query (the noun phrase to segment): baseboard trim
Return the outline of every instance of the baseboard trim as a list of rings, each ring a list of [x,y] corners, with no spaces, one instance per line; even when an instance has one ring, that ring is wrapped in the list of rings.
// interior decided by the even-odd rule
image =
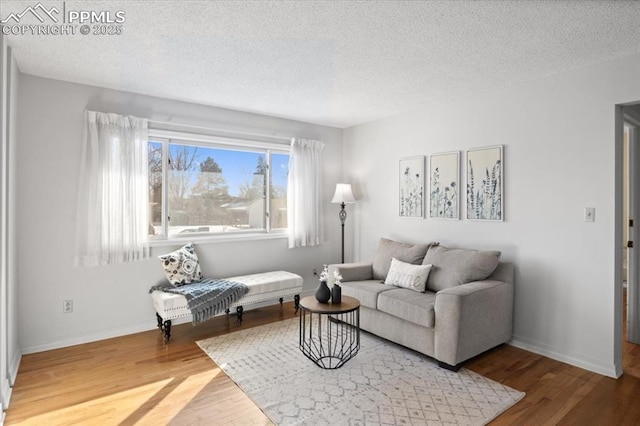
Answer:
[[[157,328],[157,322],[153,319],[128,326],[109,329],[94,333],[66,338],[65,339],[47,343],[23,346],[22,351],[23,354],[28,354],[41,352],[97,341],[146,331]]]
[[[20,352],[16,352],[14,359],[10,361],[9,370],[7,373],[6,382],[3,378],[0,391],[0,426],[4,425],[5,411],[9,409],[13,388],[17,375],[22,354]]]
[[[608,365],[595,360],[591,361],[577,356],[572,356],[561,353],[545,345],[543,345],[525,338],[514,336],[512,340],[507,344],[522,349],[577,367],[599,374],[616,379],[620,377],[621,371],[619,375],[615,364]]]
[[[21,362],[22,354],[20,351],[16,351],[16,353],[14,359],[10,362],[8,374],[9,386],[12,387],[16,384],[15,383],[19,368]]]
[[[9,408],[10,399],[11,401],[12,388],[9,386],[7,381],[3,380],[2,383],[2,389],[0,389],[0,414],[1,412],[4,416],[4,412]]]
[[[52,342],[47,343],[23,346],[22,349],[22,354],[28,354],[41,352],[87,343],[103,340],[146,331],[157,329],[157,321],[153,313],[150,320],[140,322],[136,324],[123,327],[108,329],[94,333],[72,337]],[[249,311],[263,307],[280,303],[276,300],[274,301],[268,301],[249,305],[244,309],[245,315]],[[185,317],[172,320],[173,325],[181,324],[191,322],[191,317]],[[307,296],[310,291],[303,291],[301,296]]]

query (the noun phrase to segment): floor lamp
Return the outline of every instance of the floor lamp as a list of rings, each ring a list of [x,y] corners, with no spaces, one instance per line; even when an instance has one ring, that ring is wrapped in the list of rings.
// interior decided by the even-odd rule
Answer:
[[[342,247],[342,252],[341,263],[344,263],[344,227],[347,216],[347,213],[345,209],[345,203],[355,203],[356,201],[353,195],[352,191],[351,184],[338,183],[331,203],[339,203],[340,207],[339,218],[341,223]]]

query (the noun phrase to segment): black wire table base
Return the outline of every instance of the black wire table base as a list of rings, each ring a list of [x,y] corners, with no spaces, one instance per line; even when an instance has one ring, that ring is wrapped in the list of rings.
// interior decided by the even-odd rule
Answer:
[[[299,348],[304,354],[318,366],[324,369],[336,369],[341,367],[358,353],[360,345],[359,309],[359,304],[350,311],[338,313],[311,311],[301,306]]]

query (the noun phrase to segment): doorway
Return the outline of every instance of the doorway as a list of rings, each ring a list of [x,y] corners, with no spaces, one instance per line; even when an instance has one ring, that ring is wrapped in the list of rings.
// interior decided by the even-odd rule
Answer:
[[[640,102],[616,107],[616,157],[617,161],[616,192],[620,200],[617,204],[619,209],[616,244],[618,252],[616,258],[616,317],[616,351],[620,356],[620,371],[640,378]]]

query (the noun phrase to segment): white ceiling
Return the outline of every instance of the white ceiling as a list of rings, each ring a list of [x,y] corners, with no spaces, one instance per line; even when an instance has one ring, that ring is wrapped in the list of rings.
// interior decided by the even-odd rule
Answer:
[[[640,52],[640,1],[438,1],[418,2],[368,1],[364,2],[294,1],[65,1],[66,10],[125,11],[126,17],[122,35],[29,36],[8,36],[21,72],[50,78],[334,126],[343,128],[413,110],[431,103],[440,103]],[[28,2],[2,1],[0,19],[36,4],[36,0]],[[44,6],[62,8],[62,2],[41,0]]]

